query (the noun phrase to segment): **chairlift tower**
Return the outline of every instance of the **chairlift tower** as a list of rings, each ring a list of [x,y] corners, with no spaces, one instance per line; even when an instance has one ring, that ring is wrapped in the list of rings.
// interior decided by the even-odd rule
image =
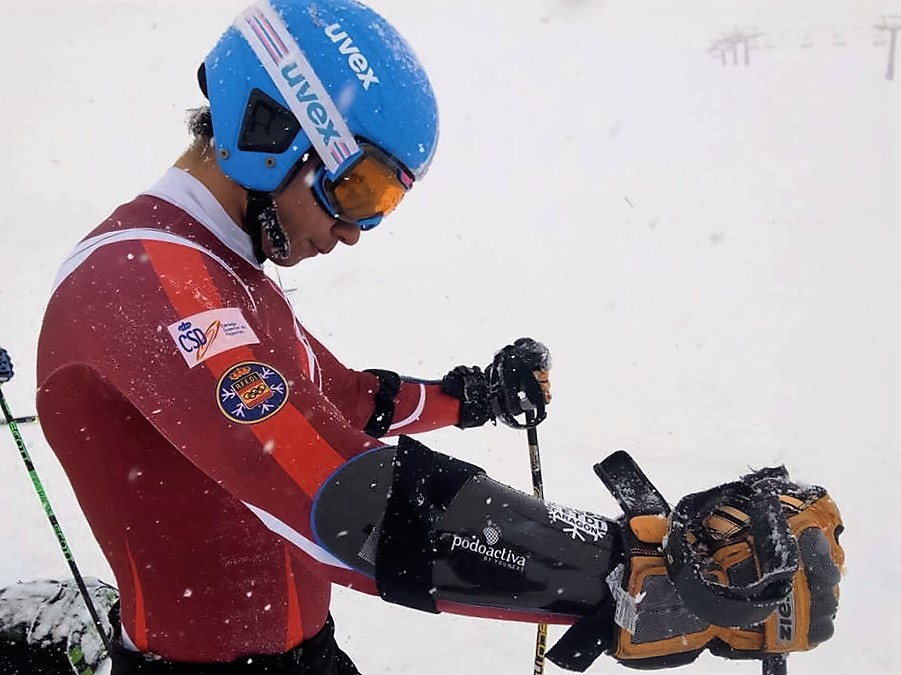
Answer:
[[[886,74],[886,79],[893,80],[894,78],[897,38],[897,34],[901,28],[901,16],[897,15],[883,16],[882,23],[874,26],[877,31],[883,32],[887,32],[889,37],[888,62]]]
[[[727,65],[727,53],[731,52],[732,56],[732,64],[737,66],[739,57],[739,46],[743,47],[744,57],[744,66],[750,66],[750,59],[751,41],[764,34],[752,28],[735,28],[730,32],[725,34],[719,39],[714,41],[708,49],[709,53],[719,53],[723,65]]]

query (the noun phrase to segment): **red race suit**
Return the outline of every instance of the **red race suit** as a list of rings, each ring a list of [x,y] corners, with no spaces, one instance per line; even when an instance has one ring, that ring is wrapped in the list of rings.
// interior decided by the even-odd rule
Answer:
[[[328,613],[331,582],[352,584],[357,591],[376,592],[373,580],[354,571],[317,544],[309,521],[313,499],[324,482],[349,459],[384,444],[362,432],[373,412],[379,381],[373,374],[347,369],[299,324],[287,299],[255,260],[250,239],[199,181],[174,167],[151,190],[119,208],[76,247],[59,272],[43,323],[38,352],[38,409],[45,435],[70,479],[80,505],[114,573],[120,591],[123,639],[128,646],[175,661],[214,662],[289,650],[321,629]],[[388,434],[411,434],[457,423],[460,404],[436,383],[402,378]]]

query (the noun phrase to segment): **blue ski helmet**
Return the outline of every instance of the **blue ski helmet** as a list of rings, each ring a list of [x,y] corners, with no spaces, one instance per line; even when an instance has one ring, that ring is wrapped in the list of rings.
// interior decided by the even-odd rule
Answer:
[[[371,143],[400,162],[418,181],[427,173],[438,139],[437,103],[428,77],[408,43],[381,15],[355,0],[259,0],[239,16],[206,58],[200,72],[201,86],[209,99],[218,164],[227,176],[250,191],[272,192],[284,184],[303,157],[312,150],[321,157],[331,178],[339,176],[360,156],[359,140]]]

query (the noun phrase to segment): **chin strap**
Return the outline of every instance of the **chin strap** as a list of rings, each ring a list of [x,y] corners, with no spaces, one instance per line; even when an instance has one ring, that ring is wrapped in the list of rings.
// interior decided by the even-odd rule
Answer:
[[[262,245],[262,237],[264,230],[268,239],[274,258],[279,259],[288,258],[290,253],[290,243],[280,222],[273,198],[271,193],[249,190],[245,220],[245,229],[250,236],[257,261],[262,264],[267,258]]]

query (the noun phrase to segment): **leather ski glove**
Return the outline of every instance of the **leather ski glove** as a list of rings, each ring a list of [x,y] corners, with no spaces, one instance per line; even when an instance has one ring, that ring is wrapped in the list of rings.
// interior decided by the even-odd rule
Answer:
[[[536,425],[546,418],[546,405],[551,399],[549,377],[551,362],[549,350],[541,342],[525,336],[497,351],[492,362],[483,370],[478,367],[457,366],[442,379],[442,390],[460,400],[460,420],[457,426],[463,429],[480,426],[489,421],[499,421],[516,428]],[[527,421],[521,422],[516,418],[527,413]]]
[[[782,660],[785,653],[810,649],[832,637],[844,554],[837,540],[843,528],[837,507],[823,488],[793,483],[783,467],[762,469],[727,484],[682,498],[673,511],[627,453],[617,451],[594,469],[617,499],[626,514],[621,520],[625,559],[606,579],[613,595],[595,613],[576,622],[546,656],[563,668],[582,671],[604,651],[624,665],[641,669],[674,667],[693,662],[704,650],[728,659]]]

